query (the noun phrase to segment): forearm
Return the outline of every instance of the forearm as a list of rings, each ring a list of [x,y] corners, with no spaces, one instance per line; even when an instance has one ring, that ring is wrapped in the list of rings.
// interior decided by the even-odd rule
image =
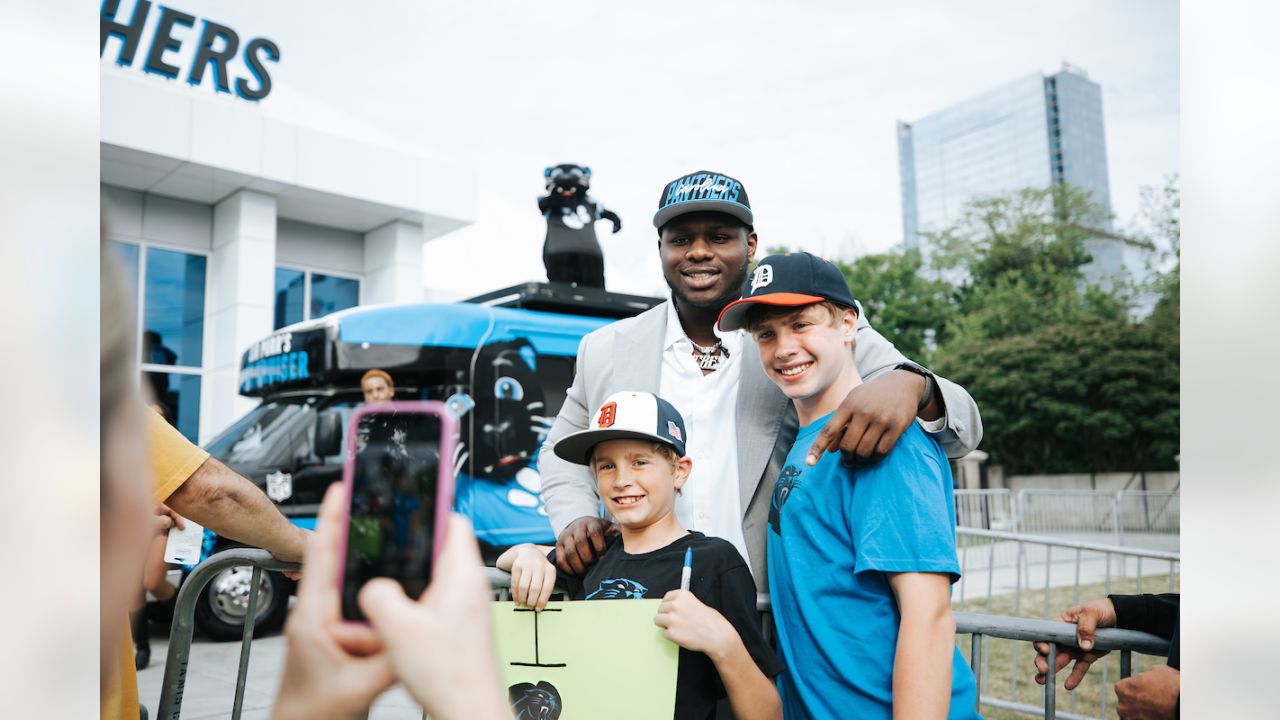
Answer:
[[[739,720],[779,720],[782,716],[780,697],[773,681],[763,674],[735,632],[728,648],[711,656],[724,686],[735,718]]]
[[[1141,595],[1108,595],[1115,609],[1116,627],[1141,631],[1164,637],[1171,637],[1178,623],[1180,595],[1176,594],[1145,594]]]
[[[169,497],[168,505],[180,514],[229,539],[267,550],[280,560],[300,563],[306,546],[306,533],[288,521],[259,488],[215,459],[210,458]]]
[[[955,622],[948,608],[944,610],[902,616],[895,655],[893,678],[893,715],[896,720],[913,720],[919,718],[947,718],[951,692],[951,676],[954,648]]]
[[[940,431],[932,434],[940,443],[951,459],[962,457],[977,448],[982,436],[982,426],[976,403],[964,388],[934,373],[936,385],[932,399],[918,414],[924,421],[946,418],[946,426]],[[900,375],[905,392],[918,401],[925,389],[924,378],[904,370],[895,372],[896,365],[909,360],[864,320],[860,319],[856,336],[855,359],[859,374],[864,381],[871,382],[886,374]]]

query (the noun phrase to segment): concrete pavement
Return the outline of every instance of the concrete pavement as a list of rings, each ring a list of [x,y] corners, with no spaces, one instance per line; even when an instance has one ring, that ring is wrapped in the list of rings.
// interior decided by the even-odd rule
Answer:
[[[182,720],[195,720],[231,717],[239,659],[240,642],[213,642],[196,637],[192,647],[181,709]],[[256,638],[252,645],[242,713],[243,720],[267,720],[270,716],[283,668],[285,642],[282,635],[276,634],[268,637]],[[138,673],[140,700],[147,709],[151,718],[155,718],[159,706],[167,647],[167,625],[152,624],[152,661],[149,667]],[[423,716],[421,708],[402,687],[396,686],[381,696],[375,703],[369,716],[373,720],[421,720]]]

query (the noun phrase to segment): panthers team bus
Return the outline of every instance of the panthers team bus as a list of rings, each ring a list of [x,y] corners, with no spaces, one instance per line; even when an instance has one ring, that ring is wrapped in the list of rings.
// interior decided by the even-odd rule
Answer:
[[[261,487],[288,519],[311,529],[326,486],[341,478],[347,421],[363,397],[358,382],[367,369],[380,368],[392,375],[397,400],[425,399],[445,401],[461,418],[461,449],[453,460],[457,469],[456,510],[472,520],[486,560],[492,562],[506,547],[523,542],[555,543],[541,497],[537,462],[540,445],[558,412],[573,378],[578,345],[583,335],[614,320],[635,315],[662,300],[549,283],[529,283],[457,303],[362,306],[283,328],[249,347],[241,356],[239,394],[261,400],[259,405],[204,446],[212,455]],[[211,582],[196,608],[196,626],[211,639],[239,639],[247,612],[251,570],[246,567],[227,570]],[[280,626],[294,585],[278,573],[262,573],[255,624],[264,630]],[[236,544],[207,532],[202,558]]]

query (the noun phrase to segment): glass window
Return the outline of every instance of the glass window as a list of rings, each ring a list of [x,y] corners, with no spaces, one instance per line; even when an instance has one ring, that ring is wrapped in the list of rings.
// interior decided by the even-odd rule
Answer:
[[[200,367],[202,360],[206,267],[207,259],[202,256],[148,247],[146,254],[146,266],[144,300],[143,363]]]
[[[116,241],[111,241],[110,245],[117,256],[126,275],[130,282],[130,286],[135,292],[138,285],[139,267],[139,247],[135,244]]]
[[[186,437],[194,443],[198,442],[201,383],[201,376],[175,373],[145,372],[143,376],[152,392],[154,402],[159,405],[166,419]]]
[[[278,329],[290,324],[304,320],[304,291],[305,275],[303,271],[277,267],[275,274],[275,292],[274,329]]]
[[[340,310],[355,307],[358,303],[359,281],[351,279],[329,276],[313,273],[311,277],[311,286],[310,319],[319,318]]]

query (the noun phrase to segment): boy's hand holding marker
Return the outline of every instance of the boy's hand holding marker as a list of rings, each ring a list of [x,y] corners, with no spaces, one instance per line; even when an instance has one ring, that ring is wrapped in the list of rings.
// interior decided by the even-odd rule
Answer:
[[[729,622],[718,612],[708,607],[689,591],[692,565],[692,547],[685,552],[680,589],[670,591],[665,595],[654,620],[655,624],[665,629],[664,637],[689,650],[702,652],[715,660],[725,657],[731,649],[741,644],[738,634]]]

